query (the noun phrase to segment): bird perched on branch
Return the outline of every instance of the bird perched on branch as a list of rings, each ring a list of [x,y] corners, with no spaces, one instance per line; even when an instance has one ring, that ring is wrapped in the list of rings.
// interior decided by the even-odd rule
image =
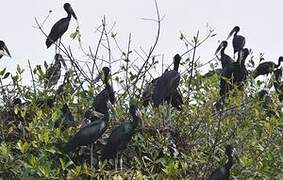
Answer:
[[[115,96],[113,88],[110,84],[109,82],[110,78],[110,69],[107,67],[103,67],[102,70],[102,76],[101,78],[105,87],[95,98],[95,102],[94,107],[95,111],[99,112],[100,113],[105,114],[109,109],[109,102],[113,105],[115,102]]]
[[[93,143],[98,140],[105,131],[106,130],[109,119],[109,114],[108,112],[105,114],[100,118],[98,118],[89,124],[79,130],[68,142],[65,147],[65,151],[68,152],[72,152],[77,148],[81,146],[85,146],[90,144]]]
[[[4,41],[0,40],[0,59],[5,55],[6,55],[7,52],[7,56],[11,57],[10,53]]]
[[[169,104],[170,102],[173,107],[174,107],[180,110],[183,103],[181,94],[180,93],[177,88],[178,88],[179,83],[180,79],[180,74],[178,71],[179,66],[181,58],[182,57],[178,54],[177,53],[174,57],[174,69],[172,70],[167,70],[159,77],[153,80],[148,84],[143,92],[142,98],[143,100],[143,105],[146,106],[148,105],[150,101],[152,101],[154,106],[156,107],[163,103],[165,101]]]
[[[220,81],[220,95],[222,100],[224,100],[228,92],[232,89],[232,85],[236,85],[241,87],[241,83],[246,80],[247,72],[245,65],[245,61],[247,57],[249,54],[249,50],[246,48],[240,51],[239,50],[239,54],[237,62],[234,62],[228,65],[223,69],[222,73],[222,77]]]
[[[54,64],[51,64],[49,68],[46,70],[45,81],[45,87],[51,87],[57,84],[58,80],[60,79],[61,73],[61,62],[65,68],[66,70],[67,68],[67,67],[63,58],[60,54],[56,54],[54,58],[55,60]]]
[[[127,145],[130,141],[134,135],[136,129],[141,121],[141,119],[136,105],[132,103],[131,102],[129,110],[130,114],[132,117],[132,121],[126,122],[123,123],[113,129],[107,141],[107,143],[105,147],[103,152],[102,159],[114,159],[119,151],[126,149]]]
[[[233,146],[231,145],[227,145],[225,151],[226,156],[227,154],[228,159],[227,163],[223,166],[218,167],[215,171],[214,170],[210,176],[209,176],[208,180],[229,180],[230,175],[230,171],[233,165]]]
[[[77,21],[77,17],[72,8],[70,4],[69,3],[65,3],[63,7],[64,7],[64,9],[67,13],[67,17],[61,19],[54,24],[46,40],[46,45],[48,49],[54,42],[55,42],[62,37],[62,35],[67,31],[72,15]]]
[[[229,55],[225,54],[225,52],[224,52],[228,44],[227,41],[222,41],[220,45],[218,47],[215,53],[216,56],[217,54],[220,50],[220,59],[222,67],[222,69],[226,67],[227,65],[232,63],[235,62]]]
[[[278,60],[278,64],[273,63],[275,62],[270,61],[264,62],[259,64],[255,70],[254,71],[254,76],[253,74],[254,78],[255,78],[261,75],[268,75],[270,73],[274,72],[275,70],[276,69],[280,67],[281,63],[282,61],[283,63],[283,58],[281,55]]]
[[[245,37],[244,37],[240,35],[238,35],[239,30],[240,32],[240,28],[239,26],[235,26],[229,34],[227,38],[228,40],[234,33],[232,44],[233,44],[234,54],[235,57],[235,54],[244,48],[245,44]]]

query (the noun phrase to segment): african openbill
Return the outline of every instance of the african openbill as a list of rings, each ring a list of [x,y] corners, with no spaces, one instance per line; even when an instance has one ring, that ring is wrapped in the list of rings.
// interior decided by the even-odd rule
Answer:
[[[220,50],[220,59],[222,67],[223,68],[225,68],[227,65],[232,63],[235,62],[229,55],[225,54],[225,52],[224,52],[228,44],[227,41],[222,41],[218,48],[217,49],[215,53],[215,56]]]
[[[94,107],[95,111],[99,112],[100,113],[105,114],[109,109],[109,100],[112,105],[115,103],[115,96],[113,88],[110,84],[109,82],[110,78],[110,69],[107,67],[103,67],[102,70],[102,80],[105,87],[95,98],[95,102]]]
[[[70,4],[69,3],[65,3],[63,7],[64,7],[64,9],[67,13],[67,17],[61,19],[54,24],[46,40],[46,45],[48,49],[54,42],[55,42],[62,37],[62,35],[67,31],[72,15],[77,21],[77,17],[72,8]]]
[[[97,119],[79,130],[68,142],[65,147],[65,151],[68,152],[73,152],[76,148],[94,143],[97,139],[98,140],[105,131],[109,120],[109,114],[108,112],[101,118]]]
[[[56,121],[54,127],[57,128],[62,127],[60,128],[65,129],[73,125],[74,125],[75,119],[74,121],[74,117],[72,113],[69,108],[69,107],[65,102],[62,108],[61,107],[61,112],[63,117],[62,117]]]
[[[60,79],[61,73],[61,62],[66,69],[67,67],[65,63],[65,61],[62,56],[63,55],[57,54],[56,54],[54,58],[55,60],[54,64],[51,64],[49,68],[46,70],[45,81],[45,87],[51,87],[57,84],[58,80]]]
[[[232,42],[234,51],[234,55],[238,52],[239,54],[239,51],[243,49],[245,45],[245,37],[244,37],[240,35],[238,35],[239,30],[240,32],[240,28],[239,26],[235,26],[229,34],[227,38],[228,39],[234,34],[233,40]]]
[[[239,54],[237,62],[234,62],[226,66],[223,70],[221,75],[222,77],[220,81],[220,95],[222,100],[224,100],[228,92],[232,89],[232,85],[236,85],[241,87],[242,82],[246,80],[247,72],[245,65],[245,61],[247,57],[249,54],[249,50],[246,48],[240,51],[239,50]]]
[[[8,56],[11,57],[10,53],[4,41],[0,40],[0,59],[4,56],[2,55],[6,55],[6,52]]]
[[[231,145],[227,145],[225,151],[226,156],[227,154],[228,159],[227,163],[223,166],[218,167],[215,171],[214,170],[210,176],[209,176],[208,180],[229,180],[230,175],[230,171],[233,165],[233,155],[232,157],[233,151],[233,146]]]
[[[268,74],[273,72],[276,69],[280,67],[281,63],[282,61],[283,63],[283,58],[281,55],[278,60],[278,64],[275,64],[275,63],[271,61],[260,63],[254,71],[254,76],[253,74],[254,78],[255,78],[261,75],[268,75]]]
[[[140,115],[136,105],[132,104],[130,104],[129,112],[132,117],[133,121],[125,122],[116,127],[112,130],[111,134],[108,139],[102,155],[102,159],[113,159],[117,156],[118,152],[122,151],[127,148],[127,146],[130,141],[134,135],[136,130],[136,129],[141,121]]]
[[[169,103],[170,101],[172,102],[173,101],[173,97],[182,97],[178,95],[177,96],[173,94],[176,93],[178,93],[177,88],[179,84],[180,78],[180,74],[178,71],[179,66],[181,58],[182,57],[178,54],[177,53],[174,57],[174,68],[173,70],[165,71],[160,77],[156,79],[156,81],[155,85],[153,89],[152,99],[153,103],[154,106],[157,107],[169,98]]]

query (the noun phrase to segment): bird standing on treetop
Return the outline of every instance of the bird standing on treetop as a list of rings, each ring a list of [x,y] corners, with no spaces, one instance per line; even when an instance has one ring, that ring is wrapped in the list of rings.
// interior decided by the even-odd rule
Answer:
[[[278,64],[275,64],[275,63],[271,61],[260,63],[254,71],[254,78],[255,78],[260,75],[268,75],[268,74],[273,72],[276,69],[280,67],[281,63],[282,61],[283,63],[283,58],[281,55],[278,60]]]
[[[232,43],[233,43],[234,55],[238,52],[239,54],[239,51],[243,49],[245,45],[245,37],[244,37],[240,35],[238,35],[239,30],[240,32],[240,28],[239,26],[235,26],[229,34],[227,38],[228,39],[234,34],[233,40]]]
[[[220,81],[220,95],[222,100],[224,100],[226,95],[232,89],[232,85],[242,86],[241,85],[241,83],[246,80],[247,72],[245,65],[245,61],[247,57],[249,54],[249,50],[246,48],[239,52],[239,54],[237,62],[234,62],[230,64],[224,68],[221,75],[222,77]]]
[[[109,82],[110,76],[110,69],[107,67],[103,67],[102,70],[102,79],[103,83],[105,86],[105,88],[96,96],[95,101],[94,107],[95,111],[99,112],[100,113],[105,114],[109,109],[109,100],[111,104],[114,104],[115,102],[115,96],[113,88],[110,84]]]
[[[72,15],[77,21],[77,17],[72,8],[70,4],[69,3],[65,3],[63,7],[64,7],[64,9],[67,13],[68,14],[67,17],[61,19],[54,24],[46,40],[46,45],[48,49],[54,42],[55,42],[62,37],[62,35],[67,31]]]
[[[224,52],[228,44],[227,41],[222,41],[218,48],[217,49],[215,53],[215,56],[220,50],[220,59],[222,67],[223,70],[227,65],[232,63],[235,62],[229,55],[225,54],[225,52]]]
[[[0,40],[0,59],[4,56],[2,55],[6,55],[6,52],[8,56],[11,57],[10,53],[7,47],[4,42],[5,41]]]
[[[215,171],[214,170],[210,176],[209,176],[208,180],[229,180],[230,175],[230,171],[233,165],[233,155],[232,157],[233,151],[233,146],[231,145],[227,145],[226,148],[225,152],[228,158],[228,159],[227,163],[223,166],[218,167]]]
[[[155,107],[159,106],[162,103],[169,98],[169,101],[172,101],[173,95],[178,92],[177,89],[180,79],[180,74],[178,71],[179,66],[181,58],[182,57],[178,54],[177,53],[174,57],[174,69],[172,70],[166,70],[161,76],[156,79],[155,85],[153,89],[152,100]],[[174,96],[177,97],[179,96]]]
[[[108,112],[101,118],[97,119],[91,123],[80,129],[69,141],[66,145],[65,147],[65,151],[68,152],[72,152],[78,147],[88,145],[98,140],[105,131],[109,120],[109,114]]]
[[[50,67],[46,70],[45,81],[45,87],[50,87],[56,85],[59,79],[60,79],[61,73],[61,62],[66,69],[67,67],[63,58],[60,54],[56,54],[54,58],[55,59],[55,63],[50,65]]]
[[[129,110],[130,114],[131,115],[133,120],[129,122],[125,122],[116,127],[112,130],[111,134],[108,139],[105,147],[103,152],[102,159],[111,159],[115,158],[118,152],[123,150],[126,149],[128,143],[129,143],[133,136],[137,127],[141,120],[139,113],[137,109],[137,106],[131,103],[130,106]]]

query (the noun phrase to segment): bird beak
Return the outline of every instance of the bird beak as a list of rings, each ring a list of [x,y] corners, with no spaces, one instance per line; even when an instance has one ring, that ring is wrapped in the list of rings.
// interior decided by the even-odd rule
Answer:
[[[222,49],[223,45],[223,43],[221,43],[216,50],[215,55]]]
[[[70,14],[77,20],[77,17],[74,11],[70,5],[69,10]]]
[[[235,28],[233,28],[231,32],[229,34],[226,40],[227,40],[232,36],[235,31]]]
[[[11,57],[10,53],[6,45],[4,45],[4,49],[9,57]]]

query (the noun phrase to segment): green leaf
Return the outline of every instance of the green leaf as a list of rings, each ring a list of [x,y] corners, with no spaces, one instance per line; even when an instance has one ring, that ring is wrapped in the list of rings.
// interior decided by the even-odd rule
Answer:
[[[1,71],[0,72],[0,76],[3,76],[6,71],[6,68],[5,68]]]

